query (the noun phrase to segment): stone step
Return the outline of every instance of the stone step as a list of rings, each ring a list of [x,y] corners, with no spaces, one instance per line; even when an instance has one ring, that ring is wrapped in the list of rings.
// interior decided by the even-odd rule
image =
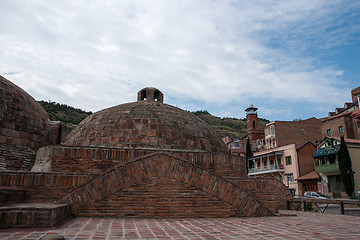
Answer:
[[[3,206],[11,204],[23,202],[25,199],[25,191],[14,190],[10,189],[0,189],[0,206]]]
[[[71,215],[71,209],[70,205],[64,204],[42,203],[17,203],[9,205],[0,207],[0,228],[21,227],[48,227],[53,226]]]

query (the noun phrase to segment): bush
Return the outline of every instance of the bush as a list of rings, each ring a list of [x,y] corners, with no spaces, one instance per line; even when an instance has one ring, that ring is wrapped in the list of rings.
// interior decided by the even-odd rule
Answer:
[[[312,211],[313,210],[312,203],[306,203],[306,210],[308,211]]]

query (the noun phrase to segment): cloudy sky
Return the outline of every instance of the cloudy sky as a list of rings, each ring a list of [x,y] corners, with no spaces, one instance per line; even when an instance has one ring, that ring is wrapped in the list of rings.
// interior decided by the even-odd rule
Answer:
[[[126,1],[116,0],[0,0],[0,74],[25,90],[37,100],[49,100],[66,104],[89,111],[96,111],[123,103],[136,101],[136,94],[140,89],[150,86],[160,89],[165,94],[165,102],[189,111],[207,110],[215,116],[245,118],[244,110],[252,102],[258,109],[258,116],[271,120],[287,120],[326,117],[327,113],[351,100],[350,91],[360,85],[360,1],[312,0],[236,1],[218,0],[130,0]]]

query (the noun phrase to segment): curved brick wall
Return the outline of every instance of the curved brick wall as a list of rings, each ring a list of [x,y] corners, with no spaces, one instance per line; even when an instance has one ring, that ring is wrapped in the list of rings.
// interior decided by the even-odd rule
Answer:
[[[34,160],[36,151],[39,148],[49,143],[49,120],[46,113],[39,103],[38,103],[28,94],[19,87],[1,76],[0,77],[0,162],[9,170],[30,170]]]
[[[82,121],[69,135],[65,143],[67,146],[91,146],[114,147],[145,148],[164,149],[204,150],[208,152],[227,153],[228,151],[218,134],[214,131],[203,121],[194,115],[190,113],[175,107],[155,101],[139,101],[137,102],[124,104],[113,107],[94,113]]]
[[[240,216],[268,216],[274,214],[262,204],[249,192],[233,183],[194,164],[163,153],[150,154],[121,164],[61,198],[58,202],[72,204],[72,212],[77,215],[96,216],[148,217],[217,217]]]

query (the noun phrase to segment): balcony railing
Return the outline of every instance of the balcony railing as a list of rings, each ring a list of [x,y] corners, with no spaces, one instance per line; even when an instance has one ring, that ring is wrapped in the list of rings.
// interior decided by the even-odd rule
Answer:
[[[318,172],[335,172],[339,171],[339,168],[338,163],[334,163],[336,164],[331,164],[319,165],[315,165],[315,171]]]
[[[274,165],[266,166],[255,168],[249,168],[249,172],[247,173],[251,174],[258,173],[277,172],[283,172],[284,170],[284,169],[283,165],[279,164],[280,165]]]

